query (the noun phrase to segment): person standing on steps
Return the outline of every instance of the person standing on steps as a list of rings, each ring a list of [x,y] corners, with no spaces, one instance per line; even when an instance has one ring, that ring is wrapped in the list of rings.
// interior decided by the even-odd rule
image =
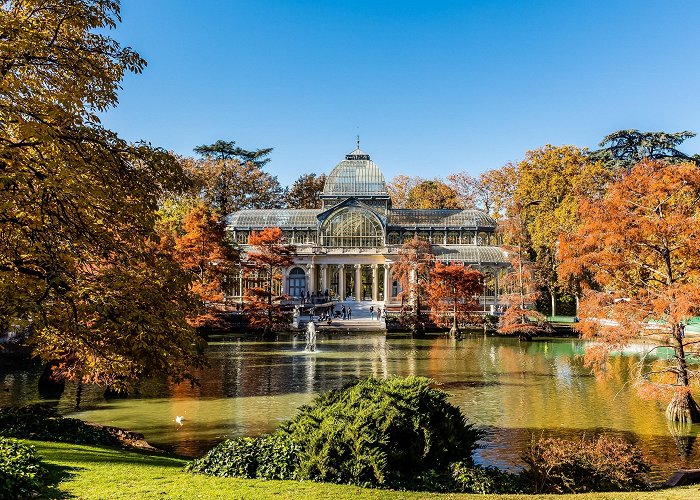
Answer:
[[[347,319],[347,313],[345,305],[342,305],[341,310],[342,318],[343,320]]]
[[[374,306],[370,306],[369,310],[370,312],[370,317],[373,321],[374,317]]]
[[[348,320],[352,319],[351,318],[352,312],[352,310],[349,306],[347,312],[348,316]]]

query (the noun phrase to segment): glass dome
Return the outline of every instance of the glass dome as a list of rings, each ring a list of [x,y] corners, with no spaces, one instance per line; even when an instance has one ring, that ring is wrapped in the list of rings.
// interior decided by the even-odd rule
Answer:
[[[332,170],[326,180],[324,188],[323,195],[327,197],[372,196],[388,196],[385,179],[378,166],[370,160],[369,155],[357,148]]]

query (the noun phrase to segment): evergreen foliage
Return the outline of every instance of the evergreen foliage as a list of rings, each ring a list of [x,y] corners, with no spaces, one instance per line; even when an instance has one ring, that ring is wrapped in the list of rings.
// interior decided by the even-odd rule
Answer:
[[[290,435],[300,448],[299,478],[380,487],[422,489],[435,481],[429,479],[435,474],[449,476],[449,462],[461,460],[469,462],[479,434],[465,419],[458,408],[447,402],[447,393],[432,387],[431,379],[417,377],[395,378],[384,380],[366,378],[321,395],[312,404],[302,407],[298,415],[282,426],[282,431]]]
[[[13,439],[0,436],[0,498],[28,498],[34,496],[42,486],[43,479],[47,473],[46,469],[42,466],[34,448]]]
[[[186,467],[186,471],[221,477],[228,477],[270,479],[296,479],[296,470],[298,463],[298,447],[288,435],[280,433],[252,438],[248,437],[241,437],[228,440],[221,443],[211,450],[202,458],[189,463]]]

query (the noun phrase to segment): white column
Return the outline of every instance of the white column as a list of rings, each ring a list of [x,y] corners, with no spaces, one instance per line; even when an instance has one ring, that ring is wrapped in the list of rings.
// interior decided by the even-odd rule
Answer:
[[[355,272],[355,299],[360,302],[361,298],[361,292],[362,288],[361,283],[362,283],[361,270],[361,264],[354,264]]]
[[[345,267],[342,263],[339,266],[338,293],[339,300],[342,301],[345,299]]]
[[[309,267],[309,284],[308,289],[311,294],[313,294],[317,291],[316,288],[316,281],[317,274],[316,265],[314,264],[310,264]]]
[[[283,268],[285,269],[282,269],[282,295],[287,295],[289,294],[289,290],[288,275],[289,271],[287,268]]]
[[[389,302],[391,298],[391,281],[389,278],[390,272],[390,268],[391,268],[389,264],[384,264],[384,297],[385,303]]]
[[[325,264],[321,264],[321,285],[322,289],[320,292],[324,294],[326,290],[329,290],[329,266]]]
[[[372,300],[376,303],[379,299],[378,294],[379,286],[378,288],[379,283],[378,282],[379,278],[378,265],[376,264],[372,264]]]

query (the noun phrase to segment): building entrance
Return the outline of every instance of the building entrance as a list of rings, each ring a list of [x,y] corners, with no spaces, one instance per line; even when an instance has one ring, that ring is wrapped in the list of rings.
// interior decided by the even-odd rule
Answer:
[[[373,274],[371,265],[362,265],[361,272],[362,281],[361,294],[361,300],[372,300]]]

